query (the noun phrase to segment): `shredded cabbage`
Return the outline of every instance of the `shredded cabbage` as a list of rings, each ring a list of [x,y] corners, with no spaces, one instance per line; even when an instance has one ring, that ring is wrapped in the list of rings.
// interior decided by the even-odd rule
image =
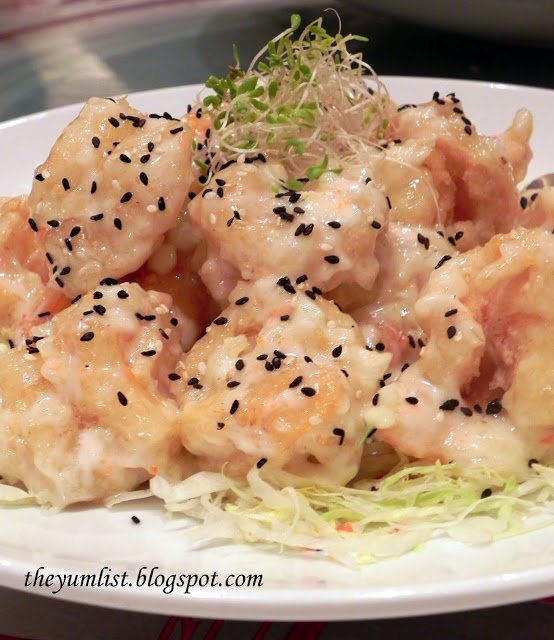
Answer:
[[[410,465],[379,481],[372,481],[371,487],[333,487],[318,485],[283,473],[264,478],[256,468],[250,471],[245,481],[238,481],[217,473],[199,473],[177,484],[171,484],[159,477],[151,479],[152,493],[163,500],[168,511],[198,519],[202,524],[186,529],[189,540],[202,544],[225,540],[234,542],[267,543],[280,548],[323,552],[327,557],[349,565],[372,562],[382,558],[399,556],[417,547],[431,538],[442,535],[470,544],[482,544],[554,523],[554,469],[536,464],[525,481],[519,483],[514,477],[504,478],[486,469],[460,472],[457,464],[437,464],[433,465]],[[529,516],[542,515],[538,520]]]

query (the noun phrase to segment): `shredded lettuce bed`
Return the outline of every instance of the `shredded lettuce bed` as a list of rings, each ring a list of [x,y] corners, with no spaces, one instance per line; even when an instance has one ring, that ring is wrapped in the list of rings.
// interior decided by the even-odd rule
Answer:
[[[519,482],[513,477],[505,478],[484,469],[461,473],[455,463],[432,465],[410,465],[368,487],[326,487],[284,474],[264,478],[257,469],[251,470],[245,481],[236,481],[220,473],[200,472],[177,484],[169,484],[159,476],[151,480],[151,492],[164,501],[169,512],[196,518],[201,523],[185,532],[189,539],[203,544],[223,541],[265,543],[282,548],[323,552],[328,557],[345,564],[354,565],[402,555],[434,537],[444,535],[469,544],[482,544],[554,523],[554,469],[536,464],[525,481]],[[529,516],[542,515],[537,521]]]

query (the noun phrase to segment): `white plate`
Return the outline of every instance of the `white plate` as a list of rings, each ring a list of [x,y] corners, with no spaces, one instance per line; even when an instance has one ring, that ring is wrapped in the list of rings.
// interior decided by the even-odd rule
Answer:
[[[131,610],[235,619],[322,620],[395,617],[444,612],[520,601],[554,594],[554,526],[482,547],[470,547],[448,540],[435,540],[421,550],[396,559],[352,571],[313,555],[297,556],[232,545],[202,550],[189,549],[182,535],[180,522],[168,520],[160,506],[152,502],[123,505],[111,511],[100,508],[74,510],[54,515],[38,508],[0,509],[0,584],[48,595],[57,588],[24,587],[25,575],[44,566],[43,573],[99,573],[103,566],[110,566],[113,574],[127,571],[129,579],[135,580],[143,565],[168,578],[173,574],[217,574],[224,579],[231,574],[264,574],[262,588],[204,587],[185,594],[179,588],[168,594],[155,587],[66,587],[53,596],[70,600]],[[532,88],[441,79],[387,78],[390,93],[399,103],[429,100],[434,90],[444,93],[455,91],[463,100],[466,111],[484,133],[496,133],[506,127],[517,108],[527,105],[535,114],[536,128],[532,143],[535,153],[529,175],[534,176],[554,169],[553,91]],[[62,127],[79,111],[75,105],[0,124],[0,194],[23,193],[30,188],[34,167],[42,160]],[[169,111],[180,115],[199,87],[180,87],[132,95],[132,104],[149,111]],[[136,513],[142,521],[136,526],[129,518]]]

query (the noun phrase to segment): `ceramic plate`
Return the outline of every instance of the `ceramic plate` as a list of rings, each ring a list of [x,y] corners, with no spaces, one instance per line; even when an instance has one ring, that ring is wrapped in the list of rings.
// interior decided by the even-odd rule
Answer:
[[[111,510],[100,508],[80,508],[57,514],[33,507],[0,509],[0,585],[86,603],[142,611],[235,619],[302,620],[332,620],[409,616],[483,607],[531,599],[554,594],[554,525],[482,547],[471,547],[449,540],[435,540],[406,556],[353,570],[327,561],[315,554],[290,554],[237,545],[227,545],[206,549],[192,549],[183,536],[183,521],[167,519],[160,505],[150,500],[122,505]],[[454,91],[463,99],[465,110],[482,132],[492,134],[505,128],[518,108],[526,106],[535,113],[534,154],[529,173],[530,178],[554,169],[554,129],[551,122],[554,111],[554,92],[533,88],[442,79],[386,78],[390,93],[398,103],[427,101],[435,90],[443,93]],[[79,106],[69,106],[0,124],[0,195],[24,193],[31,187],[34,167],[42,161],[60,131],[78,111]],[[183,113],[199,87],[180,87],[131,95],[131,103],[144,110]],[[103,580],[113,586],[59,586],[59,579],[54,577],[50,586],[40,587],[40,576],[99,574],[104,566]],[[177,585],[180,574],[208,575],[210,586],[192,588],[187,595]],[[240,574],[263,575],[263,587],[225,587],[225,581],[240,582]],[[114,586],[115,576],[127,572],[128,585]],[[141,524],[133,524],[131,515],[139,516]]]

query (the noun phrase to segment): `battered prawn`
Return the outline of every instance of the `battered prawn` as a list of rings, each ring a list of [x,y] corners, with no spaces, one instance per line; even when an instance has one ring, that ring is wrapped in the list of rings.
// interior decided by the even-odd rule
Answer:
[[[261,157],[252,162],[235,163],[215,174],[206,187],[189,205],[191,219],[199,226],[207,241],[208,253],[200,273],[212,295],[218,302],[225,304],[231,291],[239,279],[250,281],[282,272],[283,264],[292,278],[307,273],[312,284],[326,292],[344,282],[354,282],[364,289],[369,289],[374,282],[378,266],[373,254],[374,244],[388,208],[386,196],[360,175],[342,177],[329,172],[314,181],[314,186],[298,193],[283,186],[288,178],[282,165],[265,163]]]
[[[378,405],[365,415],[378,428],[378,437],[406,454],[428,460],[454,460],[464,466],[480,464],[505,473],[524,474],[529,459],[551,460],[554,449],[554,311],[550,302],[553,288],[552,275],[554,268],[554,239],[549,231],[520,229],[503,236],[496,236],[483,247],[472,250],[453,259],[434,272],[415,306],[416,317],[429,338],[416,363],[403,372],[397,381],[381,391]]]
[[[469,220],[473,225],[479,242],[486,242],[496,233],[508,232],[517,225],[520,211],[517,183],[525,174],[531,155],[529,141],[532,131],[532,115],[526,110],[517,111],[512,124],[506,132],[496,137],[479,135],[475,126],[464,113],[461,101],[452,94],[442,99],[436,94],[431,102],[401,109],[391,124],[391,135],[403,141],[409,140],[419,151],[418,163],[425,169],[436,191],[439,216],[436,221],[442,226]],[[411,185],[407,192],[410,197],[414,189]],[[386,173],[378,179],[387,181]],[[415,158],[418,154],[414,150],[411,155]]]
[[[0,200],[0,337],[2,348],[6,350],[29,336],[33,327],[45,321],[68,304],[67,299],[57,291],[46,286],[48,278],[48,262],[39,235],[31,231],[28,223],[29,215],[26,197],[19,197]]]
[[[64,131],[54,145],[47,160],[37,168],[29,201],[31,223],[42,233],[45,247],[52,259],[50,278],[69,298],[90,289],[105,277],[119,278],[138,269],[158,246],[164,233],[174,226],[184,203],[192,177],[191,164],[191,136],[184,123],[168,115],[144,114],[130,107],[125,98],[113,99],[93,98],[87,102],[79,115]]]
[[[183,444],[196,457],[201,468],[243,477],[254,464],[265,470],[283,470],[308,478],[338,485],[347,483],[357,473],[367,429],[361,414],[374,393],[390,359],[389,355],[368,351],[356,324],[301,277],[299,284],[287,277],[262,279],[254,283],[240,283],[233,291],[230,304],[207,330],[207,335],[196,343],[177,370],[182,379],[174,383],[173,391],[180,399],[180,427]]]
[[[183,345],[188,339],[182,316],[170,307],[170,297],[164,294],[144,291],[136,283],[123,285],[99,286],[39,328],[27,344],[14,349],[4,356],[0,373],[0,474],[8,483],[22,483],[39,502],[60,507],[76,502],[101,500],[121,491],[132,489],[156,473],[168,478],[180,479],[191,467],[182,449],[177,428],[178,411],[169,389]]]

